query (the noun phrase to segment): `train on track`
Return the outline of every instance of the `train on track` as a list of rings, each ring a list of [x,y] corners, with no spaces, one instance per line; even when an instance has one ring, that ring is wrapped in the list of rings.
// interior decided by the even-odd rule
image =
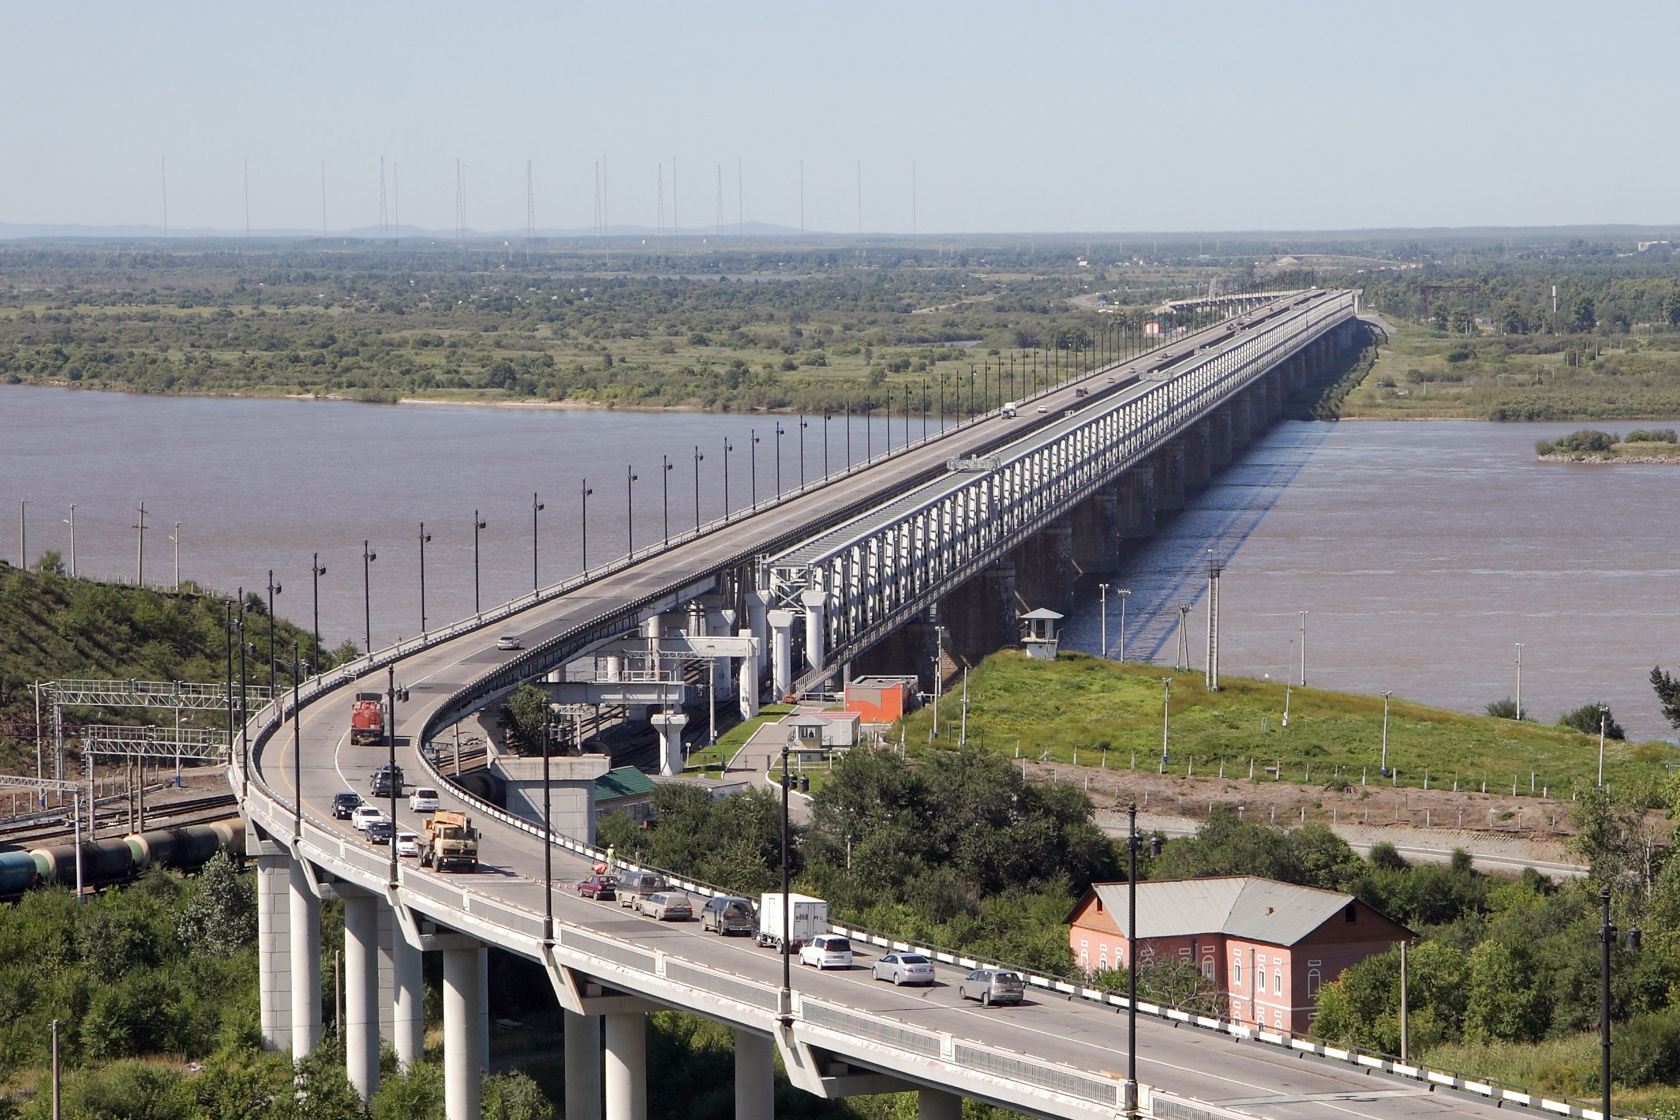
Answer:
[[[82,886],[95,887],[128,881],[154,865],[187,872],[203,866],[217,851],[244,852],[244,822],[234,817],[202,824],[156,829],[116,838],[105,838],[81,844]],[[64,843],[41,847],[0,851],[0,899],[14,899],[33,887],[57,885],[74,889],[77,883],[76,844]]]

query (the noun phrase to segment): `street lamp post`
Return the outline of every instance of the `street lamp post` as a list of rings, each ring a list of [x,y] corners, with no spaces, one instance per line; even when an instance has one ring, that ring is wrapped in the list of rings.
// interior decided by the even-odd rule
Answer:
[[[632,466],[627,465],[626,469],[627,503],[627,556],[632,556],[634,552],[633,539],[633,492],[633,483],[639,480],[639,476],[635,474]]]
[[[543,727],[543,810],[544,829],[545,915],[544,939],[546,944],[552,944],[554,938],[552,853],[553,849],[553,828],[551,806],[550,758],[553,738],[550,725],[551,709],[545,704]]]
[[[181,584],[180,575],[180,522],[175,521],[170,539],[173,549],[173,589],[179,594]]]
[[[1598,748],[1597,787],[1601,791],[1604,787],[1604,762],[1606,730],[1608,707],[1603,704],[1599,704],[1600,722],[1600,728]]]
[[[1387,757],[1389,718],[1391,691],[1384,691],[1382,695],[1384,699],[1384,706],[1381,747],[1380,774],[1386,777],[1388,774]]]
[[[1304,688],[1306,684],[1306,620],[1309,612],[1302,609],[1299,613],[1299,621],[1300,639],[1299,646],[1300,668],[1300,686]]]
[[[700,496],[701,492],[700,475],[700,463],[705,459],[697,444],[693,450],[694,472],[695,527],[697,534],[701,525],[701,515]]]
[[[749,429],[750,443],[749,451],[750,455],[749,462],[750,484],[749,491],[751,508],[756,509],[756,448],[760,440],[756,433],[756,429]]]
[[[776,486],[777,499],[780,500],[783,491],[781,473],[782,460],[780,450],[782,437],[786,433],[778,420],[774,425],[774,432],[775,440],[774,444],[775,466],[774,474]]]
[[[1099,656],[1106,659],[1108,655],[1106,601],[1109,585],[1106,581],[1099,584],[1100,602],[1100,651]]]
[[[537,492],[533,492],[532,509],[532,518],[533,592],[539,590],[538,563],[538,513],[544,510],[545,504],[539,501]]]
[[[1132,591],[1128,589],[1117,589],[1116,593],[1120,599],[1119,661],[1126,662],[1126,630],[1127,602]]]
[[[780,886],[782,897],[782,928],[780,942],[782,977],[778,1017],[784,1026],[792,1023],[791,1000],[791,972],[790,883],[789,868],[790,846],[790,827],[789,752],[792,733],[791,729],[788,738],[784,739],[781,752],[781,802]]]
[[[268,656],[270,683],[270,698],[274,698],[276,683],[275,660],[275,633],[274,596],[282,592],[282,587],[274,581],[274,574],[272,568],[268,572],[268,597],[267,602],[269,626],[269,640]]]
[[[425,546],[432,538],[426,531],[423,521],[419,525],[419,588],[420,610],[420,631],[423,636],[427,631],[427,617],[425,587]]]
[[[1514,643],[1515,647],[1516,690],[1515,707],[1515,718],[1519,723],[1522,719],[1522,667],[1521,654],[1524,643]]]
[[[20,554],[19,565],[20,569],[27,571],[28,567],[26,509],[28,501],[20,499],[19,504],[19,526]]]
[[[731,511],[729,496],[729,455],[734,449],[730,440],[726,436],[723,442],[723,495],[724,519],[727,524]]]
[[[1164,686],[1163,697],[1163,732],[1161,761],[1163,768],[1169,760],[1170,728],[1170,693],[1172,678],[1164,676],[1161,680]]]
[[[823,474],[826,479],[830,472],[829,445],[829,426],[832,419],[831,410],[825,409],[823,419]]]
[[[799,481],[801,492],[806,485],[805,461],[805,430],[809,424],[801,412],[798,422]]]
[[[587,478],[582,478],[580,488],[581,516],[581,562],[582,570],[586,575],[588,571],[587,554],[587,499],[594,492],[587,484]]]
[[[1600,1028],[1601,1064],[1600,1070],[1601,1088],[1601,1118],[1611,1120],[1611,1042],[1610,1027],[1611,1005],[1611,949],[1615,942],[1618,929],[1611,919],[1611,888],[1605,884],[1599,892],[1602,909],[1601,945]],[[1642,945],[1642,931],[1634,926],[1627,931],[1626,948],[1631,951],[1638,951]]]
[[[1138,967],[1136,890],[1137,874],[1137,854],[1144,841],[1137,828],[1137,806],[1134,802],[1128,805],[1128,917],[1126,930],[1128,983],[1127,992],[1128,1026],[1128,1049],[1127,1074],[1124,1093],[1124,1111],[1131,1120],[1136,1120],[1138,1113],[1138,1085],[1136,1075],[1136,1006],[1137,1002],[1136,977]],[[1158,855],[1161,845],[1157,836],[1151,840],[1151,855]]]
[[[670,537],[669,510],[669,474],[674,468],[670,461],[667,453],[662,453],[662,470],[661,474],[663,515],[663,541],[668,544]]]
[[[319,576],[326,574],[326,566],[319,562],[318,553],[312,553],[311,572],[312,576],[312,614],[313,664],[318,672],[321,665],[319,619]]]
[[[366,652],[371,654],[371,610],[370,569],[371,563],[377,559],[377,554],[369,548],[369,540],[364,540],[364,633]]]
[[[74,514],[76,505],[72,503],[69,507],[69,516],[66,523],[70,526],[70,574],[73,579],[77,578],[76,541],[75,521]]]
[[[475,509],[473,517],[474,577],[474,607],[475,615],[481,613],[480,584],[480,531],[487,528],[487,524],[481,517],[479,511]]]
[[[138,505],[137,523],[134,527],[137,531],[137,569],[136,586],[144,586],[143,574],[144,552],[145,514],[143,500]]]

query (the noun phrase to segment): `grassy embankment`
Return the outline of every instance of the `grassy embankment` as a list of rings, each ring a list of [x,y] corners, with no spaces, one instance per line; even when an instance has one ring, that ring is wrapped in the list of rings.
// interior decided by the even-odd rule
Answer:
[[[1602,336],[1460,336],[1391,321],[1392,332],[1367,378],[1347,396],[1340,409],[1342,419],[1453,419],[1555,421],[1632,421],[1680,417],[1680,336],[1666,334]]]

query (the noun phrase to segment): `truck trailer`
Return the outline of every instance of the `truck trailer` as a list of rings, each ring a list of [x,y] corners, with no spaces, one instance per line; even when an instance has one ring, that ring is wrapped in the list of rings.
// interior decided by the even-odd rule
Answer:
[[[827,902],[821,898],[791,892],[788,896],[788,935],[791,951],[796,951],[813,937],[828,932],[829,926]],[[783,938],[783,894],[777,891],[762,893],[759,909],[757,944],[764,946],[780,946]]]
[[[425,820],[420,841],[420,861],[422,866],[433,867],[440,871],[457,870],[473,871],[477,870],[478,834],[472,827],[471,820],[466,814],[454,811],[437,811]]]
[[[351,718],[350,739],[352,745],[382,744],[385,739],[386,714],[382,695],[375,692],[358,692],[355,697]]]

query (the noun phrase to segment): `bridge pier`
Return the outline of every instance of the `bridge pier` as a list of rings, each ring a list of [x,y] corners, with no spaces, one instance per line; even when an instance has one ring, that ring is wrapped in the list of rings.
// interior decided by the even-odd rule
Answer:
[[[486,1063],[487,1056],[479,1019],[486,997],[486,949],[476,944],[452,946],[443,949],[443,997],[445,1108],[447,1120],[478,1120],[482,1110],[481,1073]]]
[[[759,675],[757,670],[758,656],[755,652],[754,656],[738,659],[738,701],[741,718],[747,720],[757,717],[759,708],[758,685]],[[738,636],[746,638],[755,637],[752,629],[748,627],[739,629]],[[762,648],[761,641],[758,648]]]
[[[682,731],[689,719],[680,709],[658,713],[651,717],[651,721],[660,738],[660,775],[665,776],[674,776],[682,773],[684,766]]]
[[[733,1030],[735,1054],[734,1072],[735,1120],[772,1120],[774,1113],[774,1047],[771,1038],[743,1028]]]
[[[1116,567],[1121,538],[1121,499],[1118,487],[1111,485],[1098,492],[1075,509],[1072,518],[1072,564],[1082,574],[1111,572]]]
[[[1015,568],[1015,607],[1022,611],[1045,607],[1067,615],[1073,608],[1073,529],[1071,519],[1065,518],[1052,522],[1012,552],[1011,558]],[[1011,617],[1010,635],[1004,644],[1012,644],[1018,636]]]
[[[647,1120],[646,1033],[646,1013],[630,1012],[603,1015],[605,1052],[604,1071],[605,1120]]]
[[[779,609],[768,612],[768,620],[771,630],[771,662],[774,699],[779,702],[791,692],[794,679],[792,645],[792,626],[795,615],[792,611]]]
[[[1149,458],[1147,462],[1152,474],[1152,490],[1155,514],[1179,512],[1185,505],[1185,474],[1183,462],[1185,455],[1180,441],[1175,439]]]
[[[294,1061],[308,1057],[319,1043],[322,1031],[321,994],[321,964],[320,899],[313,893],[307,872],[301,861],[294,859],[289,862],[289,943],[291,970],[291,1041]]]
[[[359,1097],[365,1102],[377,1091],[380,1074],[379,1057],[378,910],[381,900],[370,894],[346,892],[344,896],[344,1040],[347,1078]]]
[[[820,589],[800,592],[800,598],[805,610],[805,664],[807,669],[815,671],[823,669],[826,663],[825,634],[826,612],[828,597],[826,592]]]
[[[962,1112],[962,1098],[955,1094],[941,1090],[923,1088],[918,1091],[917,1114],[918,1120],[961,1120]]]
[[[290,859],[285,849],[269,840],[255,839],[259,969],[259,1021],[264,1048],[274,1050],[288,1049],[291,1045],[290,1010],[291,961],[285,913],[289,904],[288,891]]]
[[[581,1014],[563,1009],[564,1101],[564,1116],[594,1119],[602,1117],[602,1016],[595,1014]]]
[[[423,1053],[423,986],[422,951],[407,941],[390,907],[381,907],[380,919],[389,925],[391,1013],[391,1039],[399,1065],[404,1070],[412,1069]]]

